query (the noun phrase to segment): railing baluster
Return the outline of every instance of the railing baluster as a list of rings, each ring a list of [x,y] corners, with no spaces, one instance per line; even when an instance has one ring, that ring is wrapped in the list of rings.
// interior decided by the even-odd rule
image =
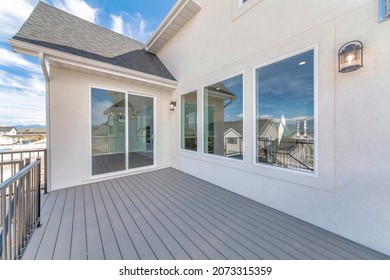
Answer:
[[[40,172],[41,160],[39,159],[22,169],[16,174],[4,182],[0,184],[0,215],[1,239],[0,250],[3,259],[15,259],[20,258],[31,234],[33,230],[39,222],[40,216],[40,180],[41,176]]]
[[[1,250],[2,252],[2,259],[6,260],[7,258],[7,250],[5,244],[6,246],[6,233],[5,229],[6,225],[6,190],[5,188],[2,192],[1,190],[1,224],[2,236],[1,234],[2,242]]]

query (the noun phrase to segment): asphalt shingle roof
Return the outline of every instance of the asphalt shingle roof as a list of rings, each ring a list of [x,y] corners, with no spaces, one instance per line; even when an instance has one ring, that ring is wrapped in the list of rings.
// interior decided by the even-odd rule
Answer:
[[[176,80],[156,55],[147,52],[144,48],[144,44],[132,39],[101,27],[46,4],[40,1],[28,19],[13,38],[13,39],[71,54],[99,61],[157,76],[172,80]]]

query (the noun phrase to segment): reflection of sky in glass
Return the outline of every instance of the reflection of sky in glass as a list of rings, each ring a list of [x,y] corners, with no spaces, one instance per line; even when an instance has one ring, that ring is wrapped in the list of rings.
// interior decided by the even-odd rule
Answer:
[[[225,122],[236,121],[242,120],[243,112],[243,76],[242,74],[226,80],[221,83],[232,93],[236,96],[236,99],[230,104],[225,107],[224,113],[224,120]],[[224,101],[224,105],[231,101]]]
[[[283,114],[287,120],[292,120],[300,118],[304,118],[309,119],[313,118],[314,112],[314,88],[313,59],[314,51],[311,50],[306,52],[286,59],[260,68],[256,70],[256,80],[257,112],[257,118],[280,119]]]

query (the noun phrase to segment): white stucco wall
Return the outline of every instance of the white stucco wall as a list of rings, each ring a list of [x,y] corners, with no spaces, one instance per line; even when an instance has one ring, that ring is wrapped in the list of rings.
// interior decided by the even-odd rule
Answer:
[[[156,168],[171,166],[170,136],[172,129],[170,119],[173,115],[169,108],[169,103],[171,99],[171,93],[166,91],[125,82],[58,68],[52,66],[50,70],[51,77],[50,86],[50,113],[51,161],[51,190],[80,185],[98,180],[98,177],[91,177],[91,149],[90,90],[91,86],[156,97],[155,124],[155,137],[157,154],[155,160]],[[121,174],[108,174],[99,178],[109,178],[126,174],[130,174],[134,171],[129,171]]]
[[[320,1],[290,0],[271,1],[248,0],[257,4],[243,12],[236,10],[237,0],[214,1],[196,0],[203,9],[157,54],[180,83],[175,99],[179,100],[179,95],[198,90],[198,104],[202,104],[202,87],[244,71],[244,161],[237,161],[202,154],[202,127],[198,126],[198,153],[179,150],[179,129],[172,144],[174,155],[174,167],[214,183],[385,253],[390,254],[390,150],[386,140],[390,138],[389,109],[390,100],[388,72],[390,68],[390,21],[378,24],[378,2],[373,0]],[[314,46],[317,51],[317,129],[318,175],[310,176],[254,164],[254,115],[254,68],[258,66]],[[357,39],[364,43],[364,67],[358,71],[346,74],[337,74],[337,52],[344,43]],[[202,106],[199,106],[198,123],[202,124]],[[179,128],[179,112],[176,110],[175,127]]]

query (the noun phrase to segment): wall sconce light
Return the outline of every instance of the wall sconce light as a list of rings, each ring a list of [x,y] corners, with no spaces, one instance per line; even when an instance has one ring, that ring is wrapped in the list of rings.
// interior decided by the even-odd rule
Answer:
[[[175,110],[176,106],[176,102],[175,101],[171,101],[170,104],[170,110],[173,111]]]
[[[362,42],[358,41],[352,41],[343,45],[340,49],[338,53],[338,63],[339,71],[340,73],[344,73],[351,72],[357,70],[362,67],[363,67],[363,46]]]

